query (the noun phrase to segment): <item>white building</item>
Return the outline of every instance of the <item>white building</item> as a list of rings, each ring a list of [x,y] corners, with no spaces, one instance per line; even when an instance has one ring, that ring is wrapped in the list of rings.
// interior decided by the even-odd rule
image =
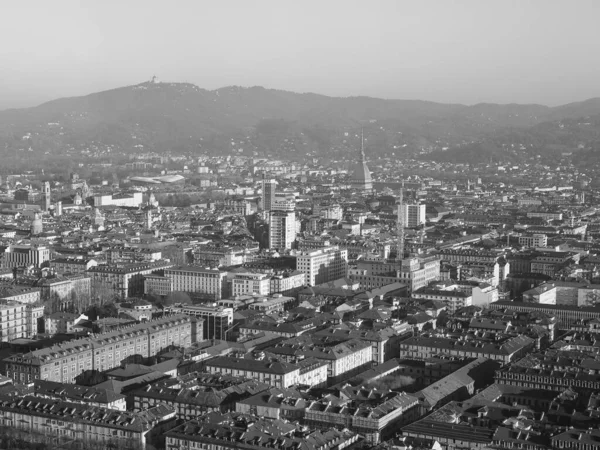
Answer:
[[[297,270],[301,271],[305,274],[306,280],[306,284],[313,286],[346,277],[347,273],[348,257],[348,251],[337,246],[330,246],[318,250],[303,252],[297,256]]]
[[[232,292],[233,296],[236,296],[248,294],[269,295],[270,291],[270,275],[263,273],[256,273],[247,272],[243,273],[235,273],[232,279]]]
[[[130,194],[105,194],[95,195],[93,198],[95,207],[106,206],[138,207],[143,204],[143,196],[142,192],[134,192]]]
[[[32,265],[39,268],[45,262],[50,260],[50,250],[48,247],[41,245],[11,245],[6,248],[2,262],[2,268],[12,268]]]
[[[405,227],[412,228],[420,226],[426,223],[426,204],[404,204],[403,218]]]
[[[273,211],[270,213],[269,224],[269,248],[274,249],[291,249],[292,245],[296,238],[296,217],[294,211]]]
[[[215,269],[211,269],[193,266],[180,266],[165,270],[164,276],[172,279],[172,290],[190,293],[194,296],[200,297],[212,300],[220,300],[223,296],[223,290],[227,273]]]

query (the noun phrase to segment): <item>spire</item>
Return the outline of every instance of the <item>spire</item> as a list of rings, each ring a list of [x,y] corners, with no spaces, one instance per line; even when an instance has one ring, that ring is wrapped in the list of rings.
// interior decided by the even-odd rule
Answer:
[[[361,142],[360,159],[361,161],[365,161],[364,144],[364,128],[361,128]]]

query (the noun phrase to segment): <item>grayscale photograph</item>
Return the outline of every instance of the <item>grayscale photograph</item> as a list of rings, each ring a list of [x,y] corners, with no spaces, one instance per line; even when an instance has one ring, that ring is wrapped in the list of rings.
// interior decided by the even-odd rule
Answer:
[[[0,450],[600,450],[600,179],[600,0],[0,0],[0,337]]]

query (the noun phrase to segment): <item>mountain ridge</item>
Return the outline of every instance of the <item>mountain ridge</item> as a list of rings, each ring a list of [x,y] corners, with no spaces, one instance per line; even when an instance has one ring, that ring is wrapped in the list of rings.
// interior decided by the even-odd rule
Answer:
[[[364,96],[335,97],[314,93],[299,93],[256,86],[249,87],[227,86],[211,91],[190,83],[143,82],[138,84],[78,96],[55,99],[30,108],[0,110],[0,148],[18,150],[28,143],[33,151],[62,152],[65,148],[76,149],[92,145],[113,147],[126,152],[141,148],[151,151],[221,151],[231,149],[229,138],[246,138],[248,150],[267,153],[293,151],[308,154],[317,154],[328,151],[332,146],[349,147],[355,144],[354,130],[365,128],[374,154],[390,152],[404,148],[415,151],[422,149],[438,150],[488,138],[511,129],[522,130],[516,136],[543,123],[600,115],[600,97],[553,107],[535,104],[510,104],[479,103],[474,105],[450,104],[419,100],[386,99]]]

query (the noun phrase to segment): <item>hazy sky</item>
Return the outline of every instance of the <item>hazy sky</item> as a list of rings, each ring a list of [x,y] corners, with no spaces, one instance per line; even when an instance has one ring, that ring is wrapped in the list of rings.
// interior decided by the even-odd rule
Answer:
[[[266,87],[339,96],[361,95],[464,103],[493,102],[540,103],[554,105],[600,96],[600,0],[180,0],[0,0],[0,109],[33,105],[58,97],[80,95],[149,80],[154,74],[162,81],[187,81],[209,89],[232,85]]]

